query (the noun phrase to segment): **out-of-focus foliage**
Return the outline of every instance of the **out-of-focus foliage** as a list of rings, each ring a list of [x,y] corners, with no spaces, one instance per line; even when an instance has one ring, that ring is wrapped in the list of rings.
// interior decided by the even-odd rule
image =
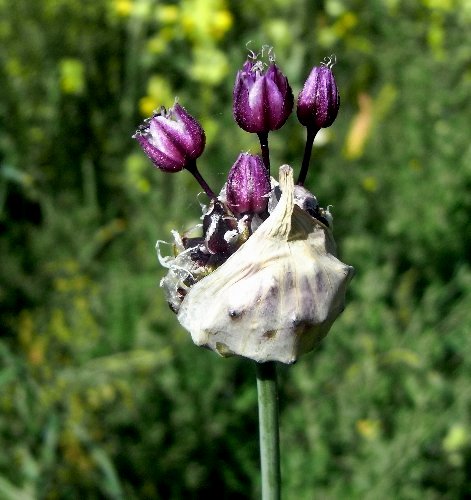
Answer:
[[[240,150],[257,151],[257,140],[238,129],[232,119],[231,96],[234,75],[249,48],[270,44],[297,94],[312,66],[331,53],[337,54],[336,79],[342,95],[338,121],[319,138],[307,183],[324,205],[333,204],[335,231],[342,259],[357,268],[345,312],[319,350],[303,358],[296,366],[280,369],[283,487],[286,498],[457,499],[471,496],[471,359],[471,222],[471,148],[469,138],[471,79],[471,12],[468,0],[386,0],[366,3],[355,0],[249,0],[42,0],[0,0],[0,325],[0,499],[62,498],[253,498],[259,493],[256,395],[253,366],[243,359],[222,360],[193,346],[165,304],[157,282],[162,275],[153,250],[155,239],[169,238],[171,228],[185,229],[198,220],[197,186],[186,172],[168,176],[155,170],[130,137],[137,124],[156,107],[172,105],[175,95],[204,125],[209,143],[199,165],[211,186],[218,190]],[[285,127],[270,136],[273,166],[287,161],[299,170],[305,133],[292,115]]]

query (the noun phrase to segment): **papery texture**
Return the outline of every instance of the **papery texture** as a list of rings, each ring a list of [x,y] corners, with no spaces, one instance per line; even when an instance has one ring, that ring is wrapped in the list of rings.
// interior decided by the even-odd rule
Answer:
[[[255,233],[222,265],[191,287],[183,300],[178,313],[178,320],[191,334],[193,340],[196,344],[208,347],[223,356],[242,355],[258,362],[277,361],[289,364],[295,362],[300,355],[311,350],[328,332],[333,322],[344,308],[344,300],[346,287],[354,272],[353,268],[342,263],[335,256],[335,244],[329,228],[300,208],[294,202],[294,190],[292,169],[286,165],[280,168],[280,185],[282,195],[272,214],[260,225]]]

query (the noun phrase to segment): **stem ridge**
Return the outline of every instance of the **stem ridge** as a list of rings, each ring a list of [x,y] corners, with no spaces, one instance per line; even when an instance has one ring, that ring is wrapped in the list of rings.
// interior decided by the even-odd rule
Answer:
[[[281,482],[280,463],[279,432],[277,379],[276,362],[268,362],[264,363],[256,363],[258,397],[260,444],[261,473],[262,485],[262,500],[280,500],[280,486]]]

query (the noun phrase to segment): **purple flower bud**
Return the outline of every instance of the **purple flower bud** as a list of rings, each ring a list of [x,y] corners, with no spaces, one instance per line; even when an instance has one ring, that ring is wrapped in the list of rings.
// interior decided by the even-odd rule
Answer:
[[[258,133],[266,133],[270,131],[279,129],[286,121],[292,110],[294,100],[291,88],[286,77],[273,62],[266,69],[261,61],[256,61],[247,60],[242,69],[238,71],[233,92],[233,111],[234,117],[239,126],[247,132]]]
[[[203,152],[205,145],[205,134],[200,124],[182,107],[177,103],[167,111],[163,108],[142,124],[133,136],[138,141],[146,155],[150,158],[156,167],[167,172],[176,172],[185,168],[189,162],[199,157]]]
[[[297,115],[298,119],[302,125],[317,129],[329,127],[335,121],[340,105],[340,98],[335,80],[331,69],[335,62],[335,57],[331,56],[327,61],[320,66],[314,67],[305,83],[303,88],[298,97],[297,106]]]
[[[226,189],[227,206],[236,214],[251,213],[251,214],[263,212],[267,208],[268,200],[268,194],[271,189],[270,178],[261,158],[247,153],[241,153],[228,174]]]

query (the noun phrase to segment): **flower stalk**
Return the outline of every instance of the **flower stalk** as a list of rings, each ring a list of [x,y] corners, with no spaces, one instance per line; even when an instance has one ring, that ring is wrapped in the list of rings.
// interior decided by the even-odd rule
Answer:
[[[269,154],[268,137],[268,132],[260,132],[257,134],[259,139],[261,150],[263,162],[268,173],[269,176],[270,174],[270,158]]]
[[[211,199],[217,199],[215,194],[204,179],[197,168],[196,160],[189,160],[185,168],[191,173],[207,195]]]
[[[303,186],[306,179],[309,167],[310,161],[313,145],[314,140],[319,130],[318,128],[314,127],[307,127],[307,132],[306,141],[302,163],[300,171],[296,184]]]
[[[302,164],[297,184],[304,185],[308,170],[314,140],[318,131],[322,128],[326,128],[332,125],[337,116],[340,104],[340,98],[332,69],[335,64],[337,58],[333,55],[324,59],[320,66],[315,66],[311,71],[298,97],[297,104],[297,116],[300,123],[307,128],[307,137]]]
[[[280,500],[281,478],[280,467],[279,431],[278,412],[278,400],[277,377],[276,362],[256,363],[257,388],[258,392],[259,424],[260,453],[261,465],[262,500]]]
[[[241,153],[231,168],[225,184],[217,196],[199,173],[196,162],[205,149],[206,135],[200,123],[177,102],[168,111],[162,107],[141,124],[133,136],[156,168],[169,174],[188,169],[210,199],[209,206],[202,205],[202,223],[182,234],[173,230],[173,255],[161,255],[159,241],[156,246],[159,262],[169,271],[161,281],[169,305],[181,324],[189,331],[195,344],[209,348],[223,357],[239,355],[255,361],[257,379],[262,500],[280,500],[281,490],[277,362],[292,364],[304,353],[311,351],[325,336],[344,307],[346,287],[355,270],[336,258],[332,229],[332,217],[328,209],[320,207],[315,196],[304,188],[314,141],[319,130],[333,125],[339,109],[340,99],[332,69],[336,59],[333,55],[312,69],[297,99],[297,118],[307,132],[301,170],[295,187],[292,167],[283,164],[279,169],[279,183],[270,178],[270,156],[268,134],[283,127],[292,111],[294,97],[287,78],[276,64],[272,47],[263,46],[260,53],[249,52],[249,56],[237,74],[233,91],[233,117],[240,128],[259,137],[261,155]]]

